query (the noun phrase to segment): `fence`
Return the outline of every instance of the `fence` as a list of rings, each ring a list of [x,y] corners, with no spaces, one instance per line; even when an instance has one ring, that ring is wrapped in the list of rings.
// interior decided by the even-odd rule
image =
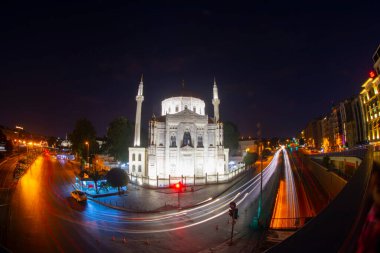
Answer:
[[[146,177],[142,176],[138,176],[132,173],[127,173],[130,179],[130,183],[138,185],[145,187],[160,188],[165,188],[169,187],[173,184],[178,182],[182,182],[186,186],[192,186],[223,183],[229,182],[233,180],[243,172],[247,169],[243,166],[228,173],[218,173],[215,175],[208,175],[206,172],[204,176],[195,176],[197,175],[189,176],[184,176],[176,177],[169,175],[168,178],[159,178],[158,176],[154,178]]]

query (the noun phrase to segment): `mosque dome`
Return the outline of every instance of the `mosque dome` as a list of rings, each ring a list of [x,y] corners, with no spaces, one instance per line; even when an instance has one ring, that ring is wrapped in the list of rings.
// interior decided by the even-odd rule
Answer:
[[[176,97],[171,97],[163,100],[162,103],[162,111],[161,115],[174,114],[182,111],[186,109],[194,112],[200,115],[205,115],[205,102],[202,100],[198,98],[187,96],[180,96]]]

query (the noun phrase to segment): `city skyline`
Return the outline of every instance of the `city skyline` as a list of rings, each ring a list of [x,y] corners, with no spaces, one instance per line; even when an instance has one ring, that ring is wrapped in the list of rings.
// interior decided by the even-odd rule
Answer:
[[[212,115],[212,85],[215,76],[219,89],[222,121],[231,121],[238,125],[241,135],[255,135],[257,121],[263,126],[263,136],[294,136],[312,119],[329,111],[333,103],[358,94],[373,65],[371,58],[380,41],[380,37],[376,35],[377,21],[375,15],[367,15],[375,8],[374,4],[336,3],[308,5],[284,3],[276,6],[260,3],[242,6],[232,6],[211,3],[191,6],[183,4],[154,4],[146,6],[135,3],[119,6],[102,3],[90,4],[83,2],[77,4],[18,6],[6,6],[6,12],[2,18],[4,38],[1,42],[2,53],[0,83],[4,95],[0,103],[3,112],[0,116],[0,124],[12,127],[19,123],[32,132],[63,137],[72,130],[77,119],[86,117],[93,122],[99,136],[103,136],[110,121],[119,116],[125,116],[133,122],[136,108],[135,98],[141,74],[144,74],[145,98],[142,110],[142,127],[148,129],[148,121],[153,114],[160,115],[160,101],[181,89],[183,79],[186,87],[206,102],[206,114]]]

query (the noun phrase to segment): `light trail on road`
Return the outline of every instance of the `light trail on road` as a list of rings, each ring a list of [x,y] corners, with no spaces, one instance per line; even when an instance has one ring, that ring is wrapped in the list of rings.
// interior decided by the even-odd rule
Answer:
[[[300,225],[296,222],[299,222],[299,216],[300,218],[299,206],[297,192],[294,178],[291,166],[289,157],[286,149],[283,149],[284,165],[284,179],[281,179],[274,210],[271,221],[270,228],[275,229],[296,228]]]

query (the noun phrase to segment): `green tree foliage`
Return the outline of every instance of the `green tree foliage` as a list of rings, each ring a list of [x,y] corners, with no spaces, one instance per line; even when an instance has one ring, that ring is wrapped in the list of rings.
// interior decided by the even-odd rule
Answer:
[[[119,168],[113,168],[107,173],[106,178],[108,183],[113,187],[118,187],[118,191],[120,194],[120,187],[128,185],[129,179],[126,173],[123,169]]]
[[[129,147],[133,146],[134,126],[124,117],[119,117],[112,121],[109,125],[107,132],[107,149],[109,154],[113,156],[118,160],[123,161],[128,161],[129,152],[128,151]]]
[[[239,138],[240,134],[238,128],[234,123],[227,121],[228,122],[224,122],[223,127],[224,132],[223,136],[224,140],[224,145],[225,147],[230,149],[230,153],[231,155],[235,155],[237,152],[239,148]]]
[[[72,144],[72,148],[74,152],[75,152],[84,158],[88,157],[87,156],[87,147],[85,143],[87,140],[89,144],[89,154],[94,154],[97,150],[98,145],[96,141],[96,132],[94,127],[90,121],[85,118],[81,118],[83,119],[80,119],[76,122],[75,127],[72,133],[70,133],[69,138]]]
[[[246,166],[249,166],[256,162],[258,158],[258,154],[256,153],[251,153],[247,152],[243,159],[243,160]]]

